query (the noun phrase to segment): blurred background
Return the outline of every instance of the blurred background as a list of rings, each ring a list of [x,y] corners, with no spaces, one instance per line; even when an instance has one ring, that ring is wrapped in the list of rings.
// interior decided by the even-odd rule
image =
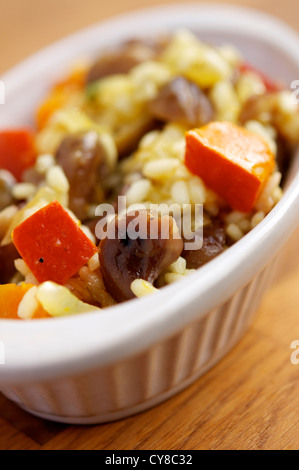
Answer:
[[[141,8],[164,4],[179,3],[172,0],[112,0],[108,1],[92,0],[0,0],[0,16],[1,20],[0,35],[0,74],[28,56],[54,41],[79,29],[114,15]],[[275,1],[271,0],[236,0],[232,1],[216,0],[205,3],[227,3],[253,7],[274,14],[294,27],[298,28],[299,10],[299,4],[298,0]]]

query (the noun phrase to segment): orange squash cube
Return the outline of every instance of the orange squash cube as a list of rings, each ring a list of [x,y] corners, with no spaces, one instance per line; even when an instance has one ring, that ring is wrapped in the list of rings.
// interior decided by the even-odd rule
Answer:
[[[82,267],[87,263],[92,256],[98,252],[98,249],[85,234],[68,213],[57,201],[54,201],[31,216],[13,230],[13,241],[19,253],[36,278],[41,283],[47,281],[52,281],[63,285]]]
[[[274,170],[275,164],[275,158],[268,145],[261,137],[241,127],[228,122],[212,122],[198,129],[190,130],[186,135],[186,145],[185,164],[190,171],[201,178],[205,184],[222,198],[235,210],[243,212],[251,212],[267,180]]]

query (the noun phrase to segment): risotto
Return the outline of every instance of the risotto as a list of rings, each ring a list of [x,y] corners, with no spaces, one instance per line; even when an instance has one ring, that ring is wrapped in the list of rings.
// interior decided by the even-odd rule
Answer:
[[[55,84],[36,111],[36,129],[0,129],[0,318],[29,320],[79,314],[102,309],[124,301],[154,293],[160,289],[189,275],[228,249],[262,221],[282,197],[282,182],[299,138],[299,112],[290,92],[280,83],[265,76],[249,64],[233,46],[214,47],[203,43],[190,31],[180,30],[168,38],[129,41],[102,53],[95,63],[78,63],[66,78]]]

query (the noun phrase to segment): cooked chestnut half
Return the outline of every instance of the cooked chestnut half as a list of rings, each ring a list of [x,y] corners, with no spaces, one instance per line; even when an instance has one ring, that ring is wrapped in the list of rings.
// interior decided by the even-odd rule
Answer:
[[[4,284],[9,283],[16,272],[15,266],[14,265],[14,261],[20,257],[14,245],[12,243],[5,246],[0,246],[0,284]]]
[[[97,186],[102,178],[109,173],[105,160],[105,150],[100,142],[96,132],[90,131],[91,132],[77,134],[66,137],[62,142],[56,153],[57,162],[62,168],[70,184],[70,208],[81,221],[86,219],[88,212],[88,206],[93,200]]]
[[[154,117],[163,121],[170,121],[193,127],[204,125],[212,120],[214,115],[214,111],[211,102],[196,84],[182,77],[177,77],[161,89],[157,96],[151,104],[150,109]]]
[[[162,45],[160,41],[142,40],[132,40],[120,45],[110,52],[101,56],[94,64],[89,71],[87,78],[87,86],[101,79],[111,75],[129,73],[132,68],[142,62],[156,58],[161,49]]]
[[[138,278],[154,283],[162,272],[171,264],[177,260],[183,251],[183,241],[179,234],[175,220],[171,217],[167,216],[152,215],[149,211],[141,210],[136,213],[129,213],[118,217],[108,225],[107,237],[101,241],[99,254],[101,270],[105,286],[110,295],[118,302],[125,301],[134,298],[131,287],[132,282]]]
[[[203,228],[203,245],[201,249],[197,250],[183,251],[182,256],[187,260],[187,269],[197,269],[199,268],[223,252],[227,246],[225,230],[223,225],[220,221],[213,220],[211,223]]]

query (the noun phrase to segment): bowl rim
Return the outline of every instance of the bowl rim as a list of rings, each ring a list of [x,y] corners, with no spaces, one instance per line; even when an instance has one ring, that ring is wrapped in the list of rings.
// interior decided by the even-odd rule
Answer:
[[[7,362],[0,367],[0,384],[46,379],[59,375],[76,373],[122,360],[174,334],[187,325],[197,320],[227,300],[256,276],[278,252],[298,225],[299,215],[299,172],[296,176],[279,203],[261,223],[227,251],[178,284],[169,285],[156,294],[146,298],[133,300],[128,303],[109,308],[98,314],[91,313],[72,317],[30,322],[22,322],[10,320],[0,320],[0,341],[4,342]],[[126,14],[103,21],[57,42],[26,60],[1,77],[7,85],[7,93],[9,97],[19,85],[20,75],[27,80],[34,76],[33,70],[42,66],[45,61],[53,59],[59,49],[64,55],[82,41],[88,43],[100,34],[120,29],[126,38],[132,26],[138,24],[138,30],[143,31],[142,26],[163,17],[160,29],[168,29],[182,23],[191,28],[200,17],[199,25],[207,31],[212,27],[225,31],[233,30],[242,34],[251,34],[260,41],[271,42],[281,52],[290,58],[299,69],[299,37],[296,32],[276,18],[249,8],[219,5],[189,3],[185,4],[165,5]],[[263,28],[257,28],[257,24],[263,22]]]

